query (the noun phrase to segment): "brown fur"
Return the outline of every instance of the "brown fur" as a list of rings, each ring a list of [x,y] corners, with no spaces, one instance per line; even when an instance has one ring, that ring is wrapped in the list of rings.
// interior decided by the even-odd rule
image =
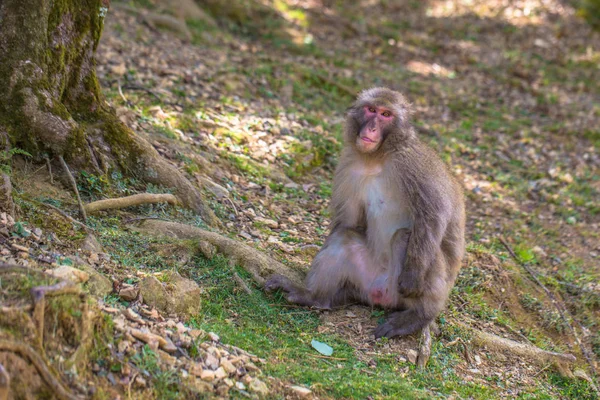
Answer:
[[[337,167],[331,204],[333,217],[331,234],[314,260],[304,288],[299,287],[284,277],[272,276],[266,284],[267,290],[283,289],[289,301],[304,305],[326,308],[342,305],[352,301],[383,306],[393,311],[385,322],[375,330],[376,337],[390,337],[409,334],[430,324],[443,308],[456,278],[464,253],[464,200],[461,188],[436,153],[418,139],[414,129],[409,122],[410,106],[401,94],[385,88],[373,88],[361,93],[354,105],[348,109],[346,129],[346,144]],[[380,140],[366,151],[361,139],[367,133]],[[393,114],[393,120],[381,118],[379,110],[390,110]],[[372,107],[378,110],[374,115],[365,111]]]

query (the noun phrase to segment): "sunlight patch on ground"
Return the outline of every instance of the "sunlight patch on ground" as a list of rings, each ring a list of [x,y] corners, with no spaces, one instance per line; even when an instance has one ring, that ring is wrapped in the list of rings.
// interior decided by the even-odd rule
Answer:
[[[439,76],[447,78],[455,78],[455,72],[444,67],[436,63],[428,63],[416,60],[412,60],[407,63],[406,68],[412,72],[422,75],[426,76],[431,75]]]
[[[552,9],[562,15],[568,14],[568,10],[557,1],[553,0],[530,0],[512,1],[500,0],[494,1],[472,0],[445,0],[441,1],[432,1],[426,12],[427,16],[441,18],[454,18],[471,14],[476,15],[481,18],[504,19],[512,24],[517,26],[530,25],[539,25],[544,22],[544,15],[548,9]]]

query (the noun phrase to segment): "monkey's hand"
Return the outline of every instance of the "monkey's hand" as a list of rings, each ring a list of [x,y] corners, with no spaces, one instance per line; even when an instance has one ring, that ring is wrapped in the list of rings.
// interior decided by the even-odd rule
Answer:
[[[375,338],[385,337],[390,338],[397,336],[409,335],[428,324],[430,320],[421,316],[413,309],[407,309],[407,310],[391,313],[385,322],[379,325],[374,332]]]
[[[399,276],[398,281],[398,290],[399,294],[403,297],[419,297],[423,295],[424,287],[424,278],[417,268],[411,268],[405,265]]]

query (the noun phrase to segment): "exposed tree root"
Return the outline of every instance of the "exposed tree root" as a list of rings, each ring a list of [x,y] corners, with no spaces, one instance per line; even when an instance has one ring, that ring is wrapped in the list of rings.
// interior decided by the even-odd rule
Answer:
[[[576,361],[576,357],[572,354],[547,351],[526,343],[521,343],[492,334],[470,327],[458,321],[458,325],[467,330],[472,336],[473,344],[480,346],[484,346],[491,350],[507,353],[516,356],[521,357],[534,364],[542,366],[549,364],[554,365],[561,374],[565,376],[572,377],[573,375],[568,366]]]
[[[35,340],[30,340],[34,345],[33,347],[26,343],[16,340],[0,338],[0,351],[6,351],[15,353],[21,357],[28,359],[34,366],[44,381],[60,399],[79,399],[80,397],[74,395],[61,382],[56,372],[50,367],[45,359],[43,342],[46,301],[46,296],[73,295],[81,296],[82,307],[80,344],[68,361],[67,366],[81,363],[89,352],[92,341],[92,334],[93,326],[88,303],[85,298],[85,294],[81,292],[78,286],[68,281],[61,281],[54,285],[33,287],[30,291],[33,307],[29,305],[17,308],[1,307],[0,313],[2,325],[19,327],[21,332],[28,332],[25,337],[35,336]],[[43,272],[33,268],[12,264],[0,263],[0,273],[5,274],[10,273],[47,275]],[[2,392],[2,371],[0,371],[0,400]],[[31,315],[26,311],[32,311]]]
[[[580,339],[578,334],[571,323],[571,320],[576,321],[567,309],[565,305],[541,282],[533,269],[527,264],[522,262],[507,242],[503,237],[499,237],[500,241],[510,254],[515,261],[517,263],[525,269],[537,285],[541,287],[557,310],[563,321],[569,329],[588,364],[593,375],[597,377],[597,374],[591,353]]]
[[[178,200],[173,194],[159,194],[143,193],[125,197],[101,200],[90,203],[85,205],[84,208],[86,212],[91,214],[103,210],[124,208],[143,204],[164,203],[168,203],[172,205],[178,205]]]
[[[43,338],[45,315],[45,305],[46,307],[45,297],[48,295],[75,294],[79,294],[80,292],[79,288],[71,282],[66,281],[62,281],[54,285],[48,286],[41,286],[35,287],[30,290],[34,306],[33,311],[33,320],[37,328],[37,343],[40,348],[43,348]]]
[[[15,353],[29,360],[34,366],[47,385],[52,389],[54,394],[60,399],[71,400],[77,400],[83,398],[73,394],[70,390],[67,389],[49,368],[43,358],[30,346],[24,343],[1,339],[0,340],[0,351],[6,351]]]
[[[79,193],[75,179],[72,174],[67,164],[62,156],[59,156],[59,159],[63,168],[64,169],[69,181],[76,196],[77,201],[79,206],[81,216],[84,222],[88,219]]]
[[[427,364],[431,354],[431,347],[432,343],[431,334],[431,330],[429,324],[422,330],[420,347],[418,356],[417,360],[417,364],[420,369],[424,369]]]
[[[229,257],[249,272],[253,278],[258,284],[263,285],[267,277],[275,273],[284,275],[296,282],[302,282],[304,274],[294,270],[269,257],[261,252],[243,243],[206,230],[188,225],[177,223],[158,220],[145,220],[138,225],[139,229],[150,234],[161,234],[175,237],[181,239],[197,239],[199,243],[203,241],[208,242],[217,248],[217,251]]]

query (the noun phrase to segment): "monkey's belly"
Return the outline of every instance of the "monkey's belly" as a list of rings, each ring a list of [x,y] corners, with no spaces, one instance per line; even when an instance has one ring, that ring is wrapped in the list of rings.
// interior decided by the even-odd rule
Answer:
[[[396,193],[385,187],[382,179],[375,178],[366,182],[364,190],[366,194],[364,199],[367,221],[367,233],[368,239],[373,251],[380,254],[383,253],[387,254],[390,250],[391,239],[396,231],[403,228],[411,228],[412,224],[412,219],[403,197],[400,193]]]

